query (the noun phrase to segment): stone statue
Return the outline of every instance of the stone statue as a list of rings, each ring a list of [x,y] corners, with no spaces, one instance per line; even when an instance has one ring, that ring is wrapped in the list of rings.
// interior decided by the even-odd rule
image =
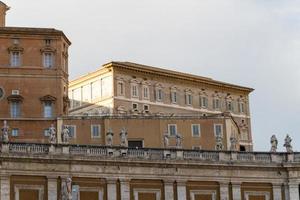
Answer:
[[[69,132],[69,128],[68,130],[67,126],[63,126],[62,132],[61,137],[62,135],[62,142],[66,144],[70,143],[69,142],[70,137]]]
[[[169,146],[169,134],[167,133],[166,132],[163,136],[163,138],[164,148],[168,148]]]
[[[56,130],[54,126],[54,124],[51,124],[50,128],[49,126],[49,132],[50,138],[49,136],[49,141],[51,144],[55,144],[56,142]]]
[[[62,190],[61,196],[62,194],[62,200],[72,200],[72,180],[69,176],[63,183],[62,181],[62,187],[61,192]]]
[[[237,141],[236,137],[232,136],[230,138],[230,145],[231,143],[230,150],[233,151],[237,151]]]
[[[111,128],[109,128],[108,132],[106,134],[106,145],[108,146],[112,146],[113,144],[113,135],[114,135]]]
[[[177,134],[176,137],[176,146],[177,148],[181,148],[182,147],[182,143],[183,137],[182,138],[181,134]]]
[[[292,153],[293,152],[291,143],[292,141],[291,137],[287,134],[287,135],[284,141],[284,145],[283,145],[286,149],[286,150],[288,153]]]
[[[220,136],[216,136],[216,150],[221,151],[219,150],[223,150],[223,138]]]
[[[271,138],[270,142],[271,144],[271,152],[276,152],[278,144],[278,141],[275,135],[272,135]]]
[[[9,136],[8,138],[9,134],[9,125],[8,127],[6,119],[3,123],[2,132],[2,142],[7,143],[9,142]]]
[[[122,128],[120,135],[120,146],[123,147],[128,147],[127,134],[127,132],[125,128]]]

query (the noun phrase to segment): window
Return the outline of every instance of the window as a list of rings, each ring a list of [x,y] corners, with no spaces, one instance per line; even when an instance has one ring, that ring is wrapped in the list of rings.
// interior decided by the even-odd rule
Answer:
[[[208,98],[206,97],[202,97],[204,96],[200,97],[200,107],[207,108],[208,108]]]
[[[172,91],[171,94],[171,102],[173,103],[177,103],[177,92],[176,91]]]
[[[91,94],[92,92],[91,96],[92,100],[94,100],[101,97],[101,82],[102,81],[98,80],[91,83]]]
[[[145,99],[149,99],[149,87],[145,86],[143,86],[143,98]]]
[[[131,86],[132,97],[138,97],[138,86],[134,84],[134,85]]]
[[[168,124],[168,132],[170,136],[176,136],[177,134],[177,125],[175,124]]]
[[[233,102],[231,101],[227,101],[227,110],[230,111],[234,111],[234,109]]]
[[[45,118],[49,118],[53,116],[52,102],[48,101],[49,102],[44,102],[44,116]]]
[[[14,101],[10,103],[10,108],[11,116],[12,118],[16,118],[20,117],[20,102],[16,101]]]
[[[192,146],[192,149],[195,150],[201,150],[201,146]]]
[[[0,100],[4,95],[4,91],[0,86]]]
[[[220,99],[213,99],[213,109],[219,110],[220,108]]]
[[[50,136],[49,129],[48,127],[46,130],[45,128],[43,132],[45,137],[49,137]]]
[[[44,53],[43,60],[43,64],[45,68],[49,68],[53,67],[53,54],[49,52],[45,52],[47,53]]]
[[[118,91],[118,95],[120,96],[124,96],[124,83],[122,82],[118,82],[118,87],[117,85]]]
[[[70,138],[76,138],[76,126],[74,125],[65,125],[68,129],[69,130],[69,134]]]
[[[191,129],[192,133],[192,136],[195,137],[200,137],[200,124],[192,124],[191,128],[192,130]]]
[[[91,125],[91,138],[100,138],[101,136],[101,126],[99,125]]]
[[[191,94],[186,94],[186,104],[188,105],[192,105],[192,100],[193,98]]]
[[[129,140],[128,143],[128,147],[131,148],[143,148],[143,141],[141,140]]]
[[[21,65],[21,53],[17,51],[18,52],[11,52],[11,66],[13,67],[17,67]]]
[[[144,105],[143,107],[145,108],[142,110],[146,111],[149,111],[149,105]]]
[[[244,113],[245,111],[244,103],[243,102],[239,102],[239,111],[240,113]]]
[[[223,129],[222,124],[214,124],[214,131],[215,137],[223,137]]]
[[[158,101],[162,101],[163,99],[163,92],[161,88],[157,88],[159,89],[156,89],[156,100]]]
[[[133,103],[132,106],[133,111],[134,110],[138,110],[138,104],[137,103]]]
[[[11,136],[15,137],[19,136],[19,129],[17,128],[13,128],[11,131]]]
[[[45,41],[45,45],[48,46],[52,45],[51,44],[51,40],[50,39],[46,39]]]

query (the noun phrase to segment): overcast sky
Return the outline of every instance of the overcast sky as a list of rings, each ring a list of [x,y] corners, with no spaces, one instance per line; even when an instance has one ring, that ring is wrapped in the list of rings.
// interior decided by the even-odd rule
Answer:
[[[300,17],[300,1],[288,0],[217,0],[91,0],[87,1],[71,0],[54,0],[48,1],[28,0],[24,1],[16,0],[4,0],[11,8],[7,16],[7,26],[51,27],[63,30],[73,43],[70,49],[70,75],[71,79],[95,70],[103,64],[113,60],[118,61],[129,61],[171,69],[210,77],[219,80],[250,87],[255,89],[250,98],[254,144],[254,149],[258,151],[268,151],[270,147],[270,138],[272,134],[276,134],[279,141],[279,149],[283,150],[283,141],[287,132],[292,137],[294,150],[300,150]]]

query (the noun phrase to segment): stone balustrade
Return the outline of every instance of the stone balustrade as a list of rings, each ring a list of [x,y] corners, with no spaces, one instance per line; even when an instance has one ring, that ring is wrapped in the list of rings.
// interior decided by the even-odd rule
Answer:
[[[55,144],[57,145],[45,144],[19,143],[3,143],[1,146],[1,155],[16,155],[25,154],[29,156],[32,155],[58,155],[65,156],[63,155],[80,156],[88,156],[90,160],[94,157],[98,157],[132,159],[155,160],[184,160],[221,162],[262,163],[271,163],[294,162],[300,162],[300,153],[296,152],[292,153],[278,152],[279,153],[263,152],[247,152],[225,151],[212,151],[200,150],[174,149],[141,148],[125,148],[117,146],[112,146],[74,145],[69,145]]]

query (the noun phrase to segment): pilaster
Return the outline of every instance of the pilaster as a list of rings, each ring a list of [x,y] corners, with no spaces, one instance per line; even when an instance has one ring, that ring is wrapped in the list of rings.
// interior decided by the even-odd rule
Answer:
[[[168,200],[174,200],[174,181],[172,180],[164,180],[164,188],[165,198],[163,199]]]
[[[229,200],[229,183],[227,182],[222,182],[218,183],[220,184],[220,200]]]
[[[107,180],[106,178],[107,186],[107,200],[117,200],[117,178],[108,178]]]
[[[120,190],[121,200],[130,200],[130,180],[128,179],[120,179]]]
[[[232,196],[233,200],[241,200],[241,183],[239,182],[232,182]]]
[[[288,184],[289,188],[289,199],[292,200],[299,200],[299,184],[297,183],[290,183]]]
[[[0,187],[1,197],[0,199],[3,200],[10,200],[10,179],[9,175],[5,175],[1,174],[0,177]]]
[[[274,184],[272,185],[273,191],[273,200],[282,200],[282,185],[280,184]]]
[[[177,181],[177,199],[180,200],[185,200],[187,199],[186,192],[186,181]]]
[[[48,176],[47,178],[48,196],[48,200],[56,200],[58,196],[57,195],[57,178],[59,177],[53,176]]]

